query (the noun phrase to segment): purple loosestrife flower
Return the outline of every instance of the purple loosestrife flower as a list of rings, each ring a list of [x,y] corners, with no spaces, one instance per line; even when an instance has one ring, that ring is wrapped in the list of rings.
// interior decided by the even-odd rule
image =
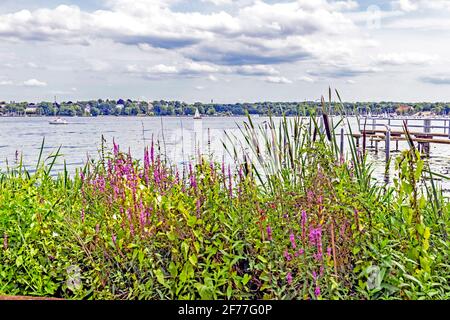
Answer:
[[[115,246],[116,244],[116,237],[114,233],[112,235],[112,240],[114,244]]]
[[[154,142],[152,137],[151,149],[150,153],[150,157],[152,165],[154,164]]]
[[[193,171],[192,165],[193,164],[189,163],[189,167],[190,183],[191,187],[195,190],[197,189],[197,183],[195,175]]]
[[[288,272],[287,276],[286,277],[287,281],[289,285],[292,283],[292,276],[291,272]]]
[[[243,170],[243,166],[241,165],[240,167],[239,165],[239,169],[238,173],[239,175],[240,181],[241,183],[244,179]]]
[[[134,227],[133,223],[130,223],[130,232],[133,237],[134,237],[135,234]]]
[[[231,168],[229,164],[228,166],[228,170],[229,186],[229,195],[231,199],[233,196],[232,185],[232,181]]]
[[[301,221],[302,235],[302,239],[305,239],[306,233],[306,228],[307,218],[306,211],[304,210],[302,210],[301,217]]]
[[[307,195],[307,200],[309,203],[313,202],[314,197],[314,193],[310,190],[308,190]]]
[[[141,228],[143,228],[145,225],[146,216],[145,218],[145,212],[143,209],[140,213],[139,220]]]
[[[321,290],[319,285],[317,283],[315,289],[314,293],[316,297],[319,297],[321,294]]]
[[[116,144],[114,138],[113,140],[113,151],[115,156],[117,156],[119,152],[119,146]]]
[[[272,230],[270,226],[267,227],[268,240],[271,241],[272,241]]]
[[[327,250],[327,256],[330,257],[331,257],[332,248],[330,247],[328,247]]]
[[[323,196],[322,195],[318,197],[318,202],[320,206],[323,202]]]
[[[211,175],[213,175],[215,171],[214,164],[213,162],[210,162],[210,169]]]
[[[304,252],[304,249],[299,249],[299,251],[298,251],[300,255],[304,254],[305,250]]]
[[[287,261],[290,261],[292,258],[288,251],[286,249],[284,252],[284,256]]]
[[[295,236],[292,232],[290,235],[290,241],[293,248],[294,249],[296,249],[296,245]]]

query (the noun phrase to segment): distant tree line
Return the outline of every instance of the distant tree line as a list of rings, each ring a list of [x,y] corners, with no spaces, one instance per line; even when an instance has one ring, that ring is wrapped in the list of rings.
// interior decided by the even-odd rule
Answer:
[[[241,116],[247,113],[254,115],[265,115],[272,114],[278,116],[284,114],[288,116],[297,115],[309,115],[312,110],[316,112],[321,110],[321,104],[317,102],[269,102],[225,104],[219,103],[199,103],[189,104],[179,101],[167,101],[161,100],[152,102],[127,100],[104,100],[98,100],[56,103],[48,102],[33,103],[21,102],[0,102],[0,114],[5,115],[25,115],[23,114],[50,116],[97,116],[104,115],[127,116],[193,116],[197,108],[202,115],[215,116]],[[422,112],[430,112],[437,115],[450,115],[450,103],[415,103],[381,102],[374,103],[366,102],[358,102],[352,103],[346,102],[344,103],[332,103],[328,111],[335,114],[343,111],[347,114],[397,114],[410,115]]]

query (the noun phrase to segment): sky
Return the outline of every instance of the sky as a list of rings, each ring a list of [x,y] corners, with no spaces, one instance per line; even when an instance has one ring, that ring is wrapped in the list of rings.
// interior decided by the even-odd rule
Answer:
[[[0,0],[0,101],[57,101],[126,98],[144,100],[172,100],[228,103],[266,101],[313,101],[328,93],[328,87],[338,90],[344,101],[450,102],[450,0],[143,0]]]

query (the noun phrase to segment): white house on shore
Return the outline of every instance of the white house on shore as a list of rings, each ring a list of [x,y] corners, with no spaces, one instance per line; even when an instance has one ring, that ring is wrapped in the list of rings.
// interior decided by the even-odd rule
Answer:
[[[25,114],[28,115],[36,115],[38,114],[38,110],[37,106],[33,103],[30,103],[25,109]]]

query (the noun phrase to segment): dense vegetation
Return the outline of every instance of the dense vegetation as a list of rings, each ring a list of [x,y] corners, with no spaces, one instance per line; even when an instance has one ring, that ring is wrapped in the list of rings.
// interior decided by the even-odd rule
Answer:
[[[116,144],[110,153],[102,149],[99,161],[90,163],[73,177],[62,171],[57,178],[50,177],[51,169],[57,155],[53,155],[45,162],[38,161],[37,172],[30,174],[24,170],[18,158],[16,167],[2,174],[0,180],[0,237],[4,238],[0,251],[0,294],[46,296],[79,299],[200,299],[450,299],[449,228],[449,203],[437,186],[425,181],[431,174],[415,149],[404,151],[396,160],[397,173],[394,186],[380,186],[374,183],[366,156],[353,145],[348,155],[341,154],[331,128],[338,126],[324,114],[326,131],[322,133],[314,122],[303,122],[300,118],[286,119],[278,125],[271,121],[264,126],[255,128],[250,118],[242,129],[242,144],[225,142],[226,149],[237,157],[235,164],[215,163],[207,156],[195,159],[180,171],[166,162],[156,143],[145,150],[143,161],[135,160],[131,154],[121,152]]]
[[[57,115],[62,116],[109,115],[134,116],[138,115],[159,116],[194,115],[196,107],[202,115],[214,116],[225,115],[243,116],[247,113],[263,115],[273,114],[278,116],[285,114],[289,116],[298,115],[308,115],[311,109],[320,110],[321,106],[320,102],[269,102],[228,104],[214,103],[205,104],[197,102],[193,104],[177,101],[155,101],[151,102],[126,100],[100,100],[56,103],[44,102],[35,104],[21,103],[0,103],[0,114],[10,115],[19,114],[33,114],[51,116]],[[393,102],[383,102],[375,103],[357,102],[342,104],[347,114],[365,114],[370,113],[374,115],[378,114],[393,113],[409,115],[425,112],[429,112],[439,115],[448,115],[450,111],[450,103],[417,103],[409,104]],[[331,113],[336,113],[334,108],[338,108],[338,104],[332,104]]]

